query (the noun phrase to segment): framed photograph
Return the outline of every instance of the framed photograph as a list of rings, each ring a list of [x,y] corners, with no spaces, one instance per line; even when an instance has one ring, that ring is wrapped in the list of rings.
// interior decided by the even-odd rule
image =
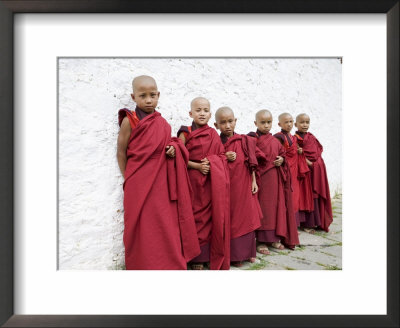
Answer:
[[[214,4],[157,3],[155,16],[154,3],[95,1],[83,4],[64,1],[0,1],[1,40],[1,85],[1,185],[1,221],[0,322],[5,326],[146,326],[151,325],[208,326],[326,326],[330,325],[365,326],[398,326],[398,167],[398,84],[399,3],[371,1],[363,8],[358,1],[340,5],[335,1],[322,1],[299,5],[298,1]],[[75,218],[70,208],[86,199],[88,206],[78,209],[93,217],[100,208],[89,204],[102,193],[87,193],[90,180],[83,169],[79,187],[68,197],[60,186],[73,185],[69,168],[91,168],[101,172],[96,180],[119,182],[118,167],[104,170],[98,157],[88,164],[84,156],[77,158],[78,149],[94,155],[96,145],[115,145],[116,112],[95,112],[101,102],[109,107],[130,105],[128,75],[156,73],[166,100],[160,106],[175,108],[165,115],[173,117],[173,130],[190,120],[183,117],[188,110],[183,107],[203,84],[195,76],[201,69],[218,72],[218,66],[235,66],[238,71],[237,81],[228,76],[225,81],[245,84],[247,65],[256,66],[260,80],[271,88],[292,89],[289,83],[270,83],[274,68],[279,70],[290,62],[310,61],[325,80],[318,81],[311,73],[310,78],[324,90],[342,85],[343,97],[335,98],[332,93],[324,92],[326,108],[339,107],[342,98],[343,117],[316,118],[320,129],[332,130],[335,138],[343,141],[343,156],[338,149],[338,172],[343,172],[344,251],[342,271],[251,271],[213,272],[137,271],[117,270],[122,262],[120,249],[93,262],[77,255],[76,244],[88,242],[76,232],[74,243],[66,242],[64,231]],[[269,100],[253,90],[231,102],[238,105],[239,120]],[[236,96],[227,89],[224,94],[210,93],[216,106],[227,105]],[[294,303],[278,296],[279,302],[268,301],[267,309],[257,297],[263,295],[293,295]],[[84,133],[99,133],[95,145],[85,143]],[[109,242],[110,236],[102,236],[97,241],[99,249]],[[102,148],[104,157],[115,155],[113,146]],[[121,200],[121,191],[110,190],[112,200]],[[337,79],[330,67],[344,67]],[[105,222],[100,222],[86,230],[88,234]],[[291,97],[288,91],[279,93],[286,101]],[[286,104],[284,99],[275,99],[271,104]],[[173,89],[179,90],[176,101],[172,99]],[[173,70],[164,70],[168,59]],[[108,125],[98,124],[101,119],[111,121]],[[273,108],[274,116],[284,110]],[[374,159],[379,159],[381,167],[377,169]],[[251,126],[240,123],[241,131]],[[79,221],[79,227],[85,227],[85,221]],[[300,281],[312,281],[310,287]],[[57,162],[62,157],[66,167]],[[324,302],[314,302],[319,295]],[[121,234],[114,230],[112,238]]]
[[[256,113],[265,108],[269,109],[273,118],[270,128],[271,136],[281,131],[278,118],[281,113],[289,111],[294,118],[305,111],[312,119],[312,130],[324,148],[323,156],[328,176],[333,219],[328,231],[297,231],[301,253],[288,249],[283,250],[271,246],[269,257],[260,253],[256,256],[256,246],[248,235],[249,243],[241,244],[240,250],[230,254],[233,270],[341,270],[342,248],[341,202],[342,170],[342,58],[333,57],[311,58],[219,57],[133,57],[129,58],[113,57],[59,57],[58,62],[58,197],[58,270],[108,270],[133,269],[125,260],[123,237],[124,233],[123,179],[118,166],[115,145],[119,129],[115,107],[135,110],[136,104],[131,98],[132,76],[147,74],[155,79],[160,95],[157,102],[157,111],[170,123],[172,136],[177,136],[181,126],[191,126],[193,120],[189,114],[192,100],[199,96],[206,97],[210,107],[208,130],[211,134],[215,127],[215,116],[218,109],[228,105],[236,119],[234,132],[239,135],[257,131],[254,123]],[[232,195],[241,194],[240,199],[232,199],[235,216],[231,221],[236,222],[248,217],[259,226],[259,211],[247,204],[253,204],[254,200],[250,185],[246,193],[242,193],[243,186],[250,182],[250,172],[246,170],[243,175],[230,180]],[[144,262],[148,269],[159,269],[163,267],[159,262],[162,257],[165,269],[174,260],[158,251],[153,251],[155,258],[149,262],[150,254]],[[253,250],[254,259],[245,258],[243,248]],[[194,197],[203,194],[192,185]],[[289,123],[292,135],[296,130],[296,123]],[[151,203],[151,209],[160,197],[155,197]],[[189,171],[189,177],[196,177],[197,172]],[[225,147],[237,147],[231,141]],[[246,224],[241,235],[248,233]],[[234,263],[235,256],[243,260]],[[267,201],[263,201],[270,208],[274,207]],[[294,228],[296,222],[294,214],[292,222]],[[272,187],[266,182],[265,190]],[[188,267],[185,261],[181,268]]]

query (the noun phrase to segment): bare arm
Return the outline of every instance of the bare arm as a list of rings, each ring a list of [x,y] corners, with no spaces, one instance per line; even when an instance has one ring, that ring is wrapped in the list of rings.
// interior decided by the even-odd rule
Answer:
[[[117,158],[119,167],[122,174],[125,178],[125,172],[127,159],[126,152],[128,145],[131,132],[131,128],[128,117],[125,117],[122,122],[117,141]]]
[[[188,168],[193,169],[199,170],[202,174],[206,175],[209,173],[210,169],[210,164],[207,158],[205,158],[201,160],[201,163],[194,162],[192,161],[188,161]]]
[[[200,170],[201,164],[201,163],[194,162],[189,160],[188,163],[188,168],[191,169],[195,169]]]
[[[191,169],[195,169],[199,170],[200,168],[200,163],[197,163],[189,160],[188,163],[188,168]],[[180,139],[181,139],[184,144],[186,144],[186,140],[185,136],[183,132],[181,132],[178,137]]]
[[[258,192],[258,187],[256,182],[256,178],[255,171],[253,171],[252,174],[252,193],[254,194]]]
[[[186,140],[185,136],[183,132],[181,132],[178,137],[182,140],[183,144],[186,144]]]
[[[188,168],[191,169],[199,170],[201,173],[205,175],[209,173],[210,167],[209,162],[207,159],[203,159],[201,162],[201,163],[194,162],[189,160],[188,163]],[[181,132],[178,137],[178,138],[182,140],[184,144],[186,144],[186,140],[185,136],[183,132]]]

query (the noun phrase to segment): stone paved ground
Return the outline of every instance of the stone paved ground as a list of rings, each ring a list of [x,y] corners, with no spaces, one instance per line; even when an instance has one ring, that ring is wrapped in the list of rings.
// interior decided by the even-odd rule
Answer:
[[[333,222],[328,233],[319,230],[313,235],[299,230],[300,246],[293,251],[286,249],[280,251],[269,247],[271,255],[264,255],[257,252],[257,259],[255,263],[243,262],[242,268],[231,267],[231,270],[342,270],[342,201],[341,194],[332,199],[332,205],[334,217]]]

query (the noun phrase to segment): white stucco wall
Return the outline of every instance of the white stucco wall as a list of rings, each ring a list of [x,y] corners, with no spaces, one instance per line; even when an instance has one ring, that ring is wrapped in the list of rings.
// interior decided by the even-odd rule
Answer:
[[[326,163],[332,196],[337,191],[341,191],[342,140],[341,83],[341,64],[339,59],[288,59],[248,58],[226,59],[206,58],[164,59],[150,58],[60,58],[59,64],[59,269],[120,269],[124,262],[124,251],[122,239],[123,227],[122,179],[116,159],[116,143],[118,131],[117,116],[118,109],[125,107],[133,109],[135,105],[130,98],[132,77],[144,74],[153,76],[156,80],[161,94],[158,109],[171,125],[174,135],[181,124],[190,125],[191,121],[188,114],[190,101],[197,96],[203,96],[209,99],[213,113],[220,106],[231,106],[238,120],[235,132],[244,133],[255,130],[253,122],[255,112],[260,109],[270,109],[274,118],[272,133],[278,132],[277,117],[282,112],[290,112],[293,116],[306,111],[311,117],[311,132],[317,136],[324,147],[323,157]]]

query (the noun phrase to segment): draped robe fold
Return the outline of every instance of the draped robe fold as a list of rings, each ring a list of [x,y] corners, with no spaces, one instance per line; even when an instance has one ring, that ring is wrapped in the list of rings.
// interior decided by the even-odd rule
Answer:
[[[296,137],[302,140],[302,147],[305,157],[310,160],[313,164],[311,167],[311,178],[313,193],[315,201],[315,206],[314,210],[319,217],[320,221],[319,227],[327,232],[329,231],[329,227],[333,220],[329,186],[325,163],[321,156],[323,151],[323,147],[315,136],[309,132],[305,133],[296,132]]]
[[[287,163],[285,162],[277,168],[273,163],[277,156],[281,156],[286,160],[284,148],[278,140],[269,133],[260,135],[257,139],[257,146],[262,152],[266,158],[266,163],[260,167],[258,171],[259,175],[259,190],[258,194],[260,206],[262,210],[263,216],[261,220],[261,227],[257,230],[275,230],[275,234],[281,238],[283,243],[290,246],[298,245],[299,243],[297,228],[293,210],[292,197],[292,192],[290,186],[290,171]]]
[[[294,214],[299,211],[299,192],[298,169],[298,160],[297,141],[296,137],[292,136],[287,133],[282,131],[275,134],[274,137],[278,138],[284,146],[285,150],[285,161],[289,168],[290,172],[290,177],[292,193],[293,210]]]
[[[188,172],[193,192],[193,212],[196,224],[197,232],[200,245],[202,252],[193,262],[207,262],[209,253],[210,269],[214,270],[225,269],[229,269],[230,265],[230,207],[229,196],[230,198],[229,172],[223,146],[219,136],[215,130],[206,125],[198,128],[195,130],[187,129],[188,131],[185,145],[189,152],[189,160],[198,163],[204,158],[208,159],[210,163],[210,173],[204,176],[200,171],[193,169],[189,169]]]
[[[257,194],[252,194],[251,188],[252,186],[252,172],[257,169],[256,146],[256,139],[250,137],[245,135],[235,134],[226,140],[221,136],[225,149],[225,152],[232,151],[236,153],[236,160],[228,163],[230,178],[230,206],[231,228],[231,261],[242,261],[256,256],[255,231],[261,224],[260,220],[262,216],[262,212],[259,203]]]

